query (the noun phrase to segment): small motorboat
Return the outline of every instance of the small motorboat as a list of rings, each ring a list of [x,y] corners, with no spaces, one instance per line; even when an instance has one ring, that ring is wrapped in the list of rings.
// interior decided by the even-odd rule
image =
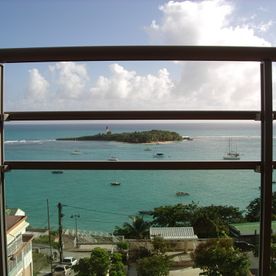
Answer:
[[[176,192],[176,196],[187,196],[190,194],[188,192],[184,192],[180,191],[181,192]]]
[[[70,153],[73,155],[80,155],[81,154],[80,150],[75,150]]]
[[[193,141],[193,138],[189,136],[182,136],[182,139],[188,141]]]
[[[112,186],[119,186],[121,183],[117,181],[114,181],[110,183]]]
[[[109,158],[108,157],[108,161],[113,161],[114,162],[119,161],[119,158],[112,156]]]
[[[52,174],[63,174],[63,171],[61,170],[56,170],[52,171]]]
[[[164,153],[160,152],[157,152],[154,156],[154,158],[163,158],[164,157]]]

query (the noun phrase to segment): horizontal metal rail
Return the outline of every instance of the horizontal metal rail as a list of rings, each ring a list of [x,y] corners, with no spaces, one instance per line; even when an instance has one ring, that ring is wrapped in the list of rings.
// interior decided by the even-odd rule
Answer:
[[[165,161],[153,161],[144,160],[140,161],[72,161],[4,161],[4,167],[6,171],[13,170],[81,170],[206,170],[231,170],[237,169],[244,170],[249,169],[258,170],[261,165],[261,161]]]
[[[212,46],[89,46],[85,47],[61,47],[39,48],[18,48],[0,49],[0,63],[41,62],[72,61],[103,61],[126,60],[175,60],[230,61],[260,61],[267,60],[276,61],[276,48],[272,47],[246,47]]]
[[[260,112],[256,111],[161,111],[155,111],[66,111],[60,112],[56,111],[38,112],[5,112],[5,121],[38,121],[45,120],[49,121],[56,120],[54,121],[61,120],[260,120]]]

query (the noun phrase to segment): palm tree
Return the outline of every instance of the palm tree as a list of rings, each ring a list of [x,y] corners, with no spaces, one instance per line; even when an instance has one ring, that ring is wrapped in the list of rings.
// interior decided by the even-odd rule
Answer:
[[[131,238],[142,239],[148,236],[149,232],[150,223],[144,220],[143,217],[144,216],[131,216],[130,219],[131,219],[131,223],[124,223],[122,227],[120,227],[116,226],[114,232],[115,235],[122,235],[126,237],[124,238]]]

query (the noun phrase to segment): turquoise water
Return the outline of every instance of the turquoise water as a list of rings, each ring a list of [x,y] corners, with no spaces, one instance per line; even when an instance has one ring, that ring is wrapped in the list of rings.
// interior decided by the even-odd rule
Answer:
[[[46,199],[49,199],[51,224],[57,226],[57,203],[61,202],[64,206],[63,210],[64,216],[63,222],[65,227],[74,227],[74,221],[69,217],[73,214],[79,214],[78,226],[83,229],[101,231],[112,231],[116,225],[121,225],[128,220],[128,216],[137,214],[141,210],[148,210],[163,205],[196,202],[202,205],[216,204],[233,205],[244,209],[250,201],[259,195],[260,175],[252,171],[239,170],[241,171],[66,171],[62,174],[54,174],[50,171],[11,171],[6,174],[6,195],[8,207],[18,207],[26,211],[30,224],[35,227],[45,227],[47,223]],[[89,141],[55,141],[59,137],[70,137],[95,134],[105,130],[106,124],[101,123],[71,124],[9,124],[5,126],[5,160],[105,160],[114,155],[121,160],[153,160],[156,152],[164,153],[164,160],[220,160],[227,149],[229,137],[232,137],[233,145],[237,145],[242,160],[260,160],[260,127],[258,123],[253,124],[237,123],[166,123],[161,124],[152,123],[130,123],[126,124],[114,123],[108,125],[113,132],[134,131],[156,129],[172,130],[184,135],[192,136],[194,141],[187,141],[165,144],[152,145]],[[184,197],[176,197],[176,191],[185,191],[191,195]],[[119,181],[121,186],[110,186],[111,181]],[[74,150],[80,151],[80,155],[71,155]],[[148,147],[152,151],[144,151]]]

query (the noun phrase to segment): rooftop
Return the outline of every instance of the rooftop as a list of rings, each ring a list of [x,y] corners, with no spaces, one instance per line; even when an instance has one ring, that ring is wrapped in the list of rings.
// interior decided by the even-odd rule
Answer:
[[[150,237],[152,238],[156,236],[158,236],[163,238],[166,240],[183,240],[198,239],[198,238],[194,233],[193,227],[151,227],[150,230]]]
[[[260,222],[246,222],[248,223],[244,223],[232,224],[232,226],[233,226],[239,231],[241,235],[250,235],[259,234],[260,232]],[[271,224],[271,228],[273,233],[276,233],[276,221],[272,221]]]
[[[26,216],[12,216],[8,215],[7,217],[6,215],[6,227],[8,233],[14,226],[15,226],[20,222],[26,219]]]

